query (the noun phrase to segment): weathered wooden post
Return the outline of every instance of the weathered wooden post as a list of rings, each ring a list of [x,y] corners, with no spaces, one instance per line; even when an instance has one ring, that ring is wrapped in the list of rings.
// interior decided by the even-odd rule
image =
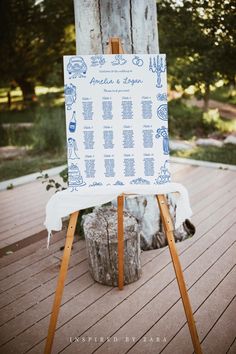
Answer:
[[[124,51],[129,54],[134,53],[159,53],[157,25],[156,6],[156,0],[147,0],[143,1],[137,0],[96,0],[92,1],[86,0],[74,0],[76,35],[76,42],[77,54],[98,54],[105,53],[108,39],[111,37],[120,37]]]

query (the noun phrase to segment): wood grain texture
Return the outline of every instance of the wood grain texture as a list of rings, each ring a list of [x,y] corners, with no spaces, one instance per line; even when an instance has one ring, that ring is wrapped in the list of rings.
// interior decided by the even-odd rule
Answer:
[[[85,55],[88,54],[102,54],[102,44],[101,37],[102,39],[100,24],[100,16],[99,1],[97,0],[92,1],[82,0],[74,0],[75,25],[76,33],[76,50],[77,54]]]
[[[118,204],[118,209],[113,207],[99,208],[95,209],[92,213],[88,214],[83,217],[83,225],[87,249],[90,272],[94,280],[102,284],[113,286],[118,286],[122,288],[124,283],[129,284],[139,279],[141,275],[140,246],[140,239],[139,228],[137,220],[127,212],[123,212],[123,205],[120,200]]]
[[[189,327],[194,349],[196,354],[202,354],[202,352],[197,330],[194,319],[190,302],[185,282],[182,269],[177,251],[175,244],[175,241],[173,233],[173,226],[166,198],[164,195],[157,195],[157,201],[160,209],[162,221],[164,226],[165,231],[171,256],[181,296],[185,312]]]
[[[156,2],[152,0],[141,1],[137,0],[130,0],[131,7],[132,27],[132,40],[133,48],[132,53],[145,53],[150,54],[159,53],[158,34],[157,25]]]
[[[131,31],[131,24],[130,1],[124,0],[117,1],[113,0],[112,1],[108,0],[100,0],[101,29],[102,41],[103,52],[105,52],[108,41],[110,37],[119,37],[125,52],[128,54],[132,53],[132,48],[131,44],[132,40]]]
[[[61,303],[64,287],[64,285],[68,269],[73,240],[74,240],[74,235],[77,221],[79,212],[75,212],[71,214],[68,228],[67,233],[65,246],[59,275],[57,285],[53,306],[51,315],[50,320],[47,339],[46,341],[44,353],[49,354],[51,353],[57,322],[57,320]]]
[[[138,1],[140,0],[98,0],[94,1],[78,0],[74,0],[77,54],[100,54],[105,53],[109,38],[112,37],[120,37],[125,52],[129,54],[134,53],[159,53],[157,25],[156,4],[155,0]]]
[[[91,353],[97,349],[101,353],[109,351],[116,353],[158,353],[164,349],[163,353],[189,353],[192,349],[191,340],[176,282],[172,263],[170,259],[168,248],[143,252],[141,256],[143,275],[137,282],[124,287],[122,292],[95,283],[89,275],[84,241],[80,241],[73,249],[58,322],[58,328],[55,335],[54,353]],[[231,347],[229,353],[235,353],[235,344],[231,331],[234,327],[233,320],[228,317],[229,330],[225,331],[224,314],[235,292],[235,274],[232,268],[235,264],[235,228],[236,198],[236,180],[234,172],[216,170],[208,177],[209,169],[196,167],[192,169],[175,168],[176,174],[181,182],[189,188],[190,196],[195,202],[192,206],[194,212],[193,221],[198,228],[194,237],[176,245],[182,266],[201,340],[205,337],[202,345],[214,349],[214,340],[216,333],[227,335],[219,347],[223,354]],[[62,254],[59,249],[63,242],[63,232],[58,239],[55,235],[49,254],[43,240],[0,259],[0,266],[3,271],[2,275],[4,288],[8,288],[5,278],[13,285],[0,295],[1,319],[1,342],[0,351],[4,353],[16,353],[41,354],[43,351],[60,262]],[[70,336],[116,336],[121,338],[122,334],[136,337],[135,343],[119,341],[119,351],[116,343],[69,343]],[[144,336],[166,338],[166,342],[144,344]],[[49,258],[54,258],[58,261],[50,265]],[[17,201],[17,187],[13,192]],[[217,325],[217,332],[212,332]],[[26,268],[32,269],[30,274]],[[19,274],[19,283],[16,281]]]

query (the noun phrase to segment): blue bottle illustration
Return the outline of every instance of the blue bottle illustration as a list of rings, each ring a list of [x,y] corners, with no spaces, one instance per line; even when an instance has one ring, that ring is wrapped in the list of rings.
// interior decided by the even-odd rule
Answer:
[[[72,133],[74,133],[76,129],[76,119],[75,115],[76,113],[77,112],[73,111],[73,114],[71,119],[69,123],[69,131]]]

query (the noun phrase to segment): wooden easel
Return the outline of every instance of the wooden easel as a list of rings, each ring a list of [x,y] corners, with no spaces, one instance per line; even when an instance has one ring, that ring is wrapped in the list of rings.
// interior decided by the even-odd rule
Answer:
[[[157,201],[159,207],[161,216],[172,260],[179,288],[186,316],[195,353],[198,354],[202,354],[202,352],[194,319],[191,307],[181,266],[175,244],[173,231],[174,229],[167,201],[165,195],[156,195]],[[60,270],[57,285],[50,321],[44,354],[49,354],[51,353],[57,321],[64,288],[64,284],[67,273],[68,267],[75,230],[79,212],[79,210],[71,214],[66,237],[65,247]],[[124,194],[117,197],[118,237],[118,286],[119,290],[123,290],[124,280],[124,237],[123,218]],[[123,54],[124,52],[119,38],[114,37],[109,39],[107,54]]]

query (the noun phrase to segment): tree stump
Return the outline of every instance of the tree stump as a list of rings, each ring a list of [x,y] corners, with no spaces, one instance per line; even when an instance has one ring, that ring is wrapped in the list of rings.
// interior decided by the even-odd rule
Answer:
[[[96,282],[111,286],[118,286],[118,252],[117,245],[118,241],[117,230],[117,209],[114,207],[101,207],[96,209],[90,214],[83,215],[83,225],[88,257],[90,273]],[[139,279],[141,275],[141,266],[140,255],[141,251],[140,246],[140,236],[138,222],[133,216],[126,211],[125,210],[123,215],[124,229],[124,284],[129,284]]]

